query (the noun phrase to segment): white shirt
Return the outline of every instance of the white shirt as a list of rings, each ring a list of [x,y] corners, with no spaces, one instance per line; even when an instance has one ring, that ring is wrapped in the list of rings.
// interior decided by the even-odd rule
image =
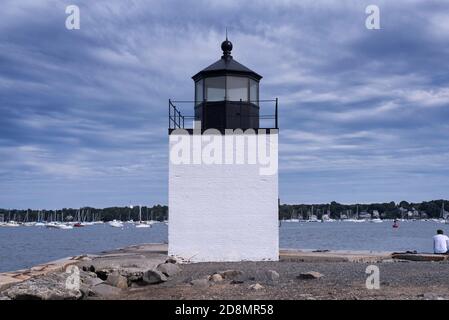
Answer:
[[[434,248],[434,253],[445,253],[448,251],[449,245],[449,237],[445,235],[441,234],[436,234],[438,235],[433,236]]]

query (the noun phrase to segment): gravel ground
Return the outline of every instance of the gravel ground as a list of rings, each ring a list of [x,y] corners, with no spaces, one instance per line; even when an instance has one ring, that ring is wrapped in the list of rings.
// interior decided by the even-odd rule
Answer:
[[[364,284],[368,276],[365,272],[366,268],[369,264],[357,263],[315,263],[293,262],[249,262],[227,263],[201,263],[181,265],[183,271],[162,284],[130,289],[120,298],[127,299],[271,299],[295,299],[299,300],[314,299],[449,299],[449,262],[408,262],[385,262],[377,264],[380,271],[380,289],[368,290]],[[244,273],[239,279],[243,283],[233,283],[229,280],[213,284],[207,287],[195,286],[190,285],[191,280],[203,278],[223,270],[238,270]],[[318,271],[324,276],[320,279],[306,280],[297,279],[298,274],[310,271]],[[279,280],[272,281],[263,276],[267,270],[273,270],[279,273]],[[249,286],[256,283],[262,284],[263,288],[259,290],[250,289]]]

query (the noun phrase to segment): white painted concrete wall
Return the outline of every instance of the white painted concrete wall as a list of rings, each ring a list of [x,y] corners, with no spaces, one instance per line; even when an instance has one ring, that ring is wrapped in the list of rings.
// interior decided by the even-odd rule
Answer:
[[[275,175],[260,175],[260,164],[174,164],[170,160],[169,167],[169,255],[179,256],[194,262],[217,261],[239,261],[246,260],[251,261],[272,260],[277,261],[279,257],[278,194],[278,182],[277,163]],[[270,141],[272,150],[275,154],[277,162],[278,148],[277,132]],[[169,140],[176,140],[176,135],[172,134]],[[175,143],[171,141],[170,146]]]

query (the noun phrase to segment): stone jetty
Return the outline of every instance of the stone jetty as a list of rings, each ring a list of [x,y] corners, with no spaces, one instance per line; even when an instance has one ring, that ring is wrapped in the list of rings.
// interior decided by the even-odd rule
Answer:
[[[426,254],[375,252],[293,250],[280,250],[280,261],[209,263],[190,263],[182,259],[167,256],[167,246],[163,244],[143,244],[94,255],[84,255],[63,259],[24,270],[0,274],[0,300],[34,299],[38,300],[119,299],[377,299],[427,299],[431,298],[440,299],[449,298],[449,270],[446,256]],[[364,288],[367,275],[366,267],[373,264],[379,267],[382,290],[369,290]]]

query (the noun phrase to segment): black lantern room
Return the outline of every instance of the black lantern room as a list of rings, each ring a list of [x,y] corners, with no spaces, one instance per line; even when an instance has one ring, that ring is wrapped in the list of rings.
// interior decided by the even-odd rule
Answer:
[[[259,82],[262,76],[244,66],[232,58],[231,51],[233,47],[231,42],[227,39],[220,45],[223,52],[221,59],[196,74],[192,78],[195,83],[195,119],[200,120],[202,129],[216,128],[217,129],[238,129],[259,128]]]

